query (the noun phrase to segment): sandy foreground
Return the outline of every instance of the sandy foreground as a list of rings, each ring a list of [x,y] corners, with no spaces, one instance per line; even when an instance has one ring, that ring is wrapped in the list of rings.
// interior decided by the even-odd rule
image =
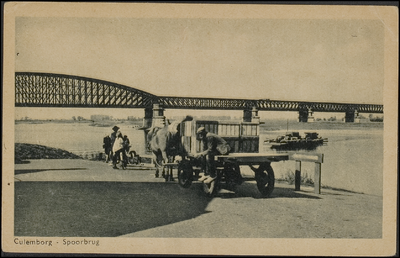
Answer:
[[[269,198],[262,198],[253,181],[245,182],[237,188],[236,192],[222,190],[213,198],[209,198],[204,195],[201,184],[195,181],[190,188],[184,189],[175,182],[166,182],[161,178],[155,178],[152,167],[130,167],[126,170],[115,170],[106,163],[86,160],[49,159],[45,160],[29,160],[26,164],[15,164],[15,236],[102,237],[213,238],[352,238],[375,239],[382,238],[382,197],[337,190],[323,189],[321,194],[314,194],[314,188],[302,186],[301,191],[294,191],[294,185],[276,182],[274,191]]]

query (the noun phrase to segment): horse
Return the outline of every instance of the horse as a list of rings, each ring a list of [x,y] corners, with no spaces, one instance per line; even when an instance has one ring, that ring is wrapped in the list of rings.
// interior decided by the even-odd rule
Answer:
[[[158,177],[159,175],[159,169],[163,167],[163,174],[167,182],[169,176],[170,181],[173,181],[172,168],[169,175],[165,176],[165,170],[163,164],[173,162],[176,155],[185,156],[187,151],[185,151],[181,141],[181,124],[186,121],[193,121],[193,116],[187,116],[180,121],[176,121],[171,124],[168,120],[163,127],[153,127],[149,128],[147,135],[147,142],[151,151],[153,155],[153,160],[156,166],[156,172],[155,176]]]

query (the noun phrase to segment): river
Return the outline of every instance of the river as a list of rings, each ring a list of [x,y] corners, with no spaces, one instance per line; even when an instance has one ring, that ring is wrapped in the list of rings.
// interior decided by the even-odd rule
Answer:
[[[325,145],[319,147],[313,152],[325,154],[322,166],[322,185],[337,188],[374,195],[382,196],[383,188],[383,128],[347,128],[345,123],[339,128],[317,130],[320,136],[327,138],[329,142]],[[111,128],[90,126],[86,123],[46,123],[40,124],[18,123],[15,127],[15,142],[37,144],[62,149],[79,154],[85,151],[102,151],[102,138],[111,133]],[[139,130],[132,125],[124,124],[116,124],[121,128],[121,132],[129,137],[133,149],[140,153],[144,153],[144,136],[143,131]],[[277,178],[283,177],[289,172],[294,172],[295,165],[293,161],[272,163]],[[271,138],[284,134],[287,130],[264,131],[260,136],[260,152],[269,152],[274,151],[263,146],[264,139]],[[302,162],[302,176],[306,173],[313,179],[314,173],[314,163]],[[295,130],[301,133],[310,130]]]

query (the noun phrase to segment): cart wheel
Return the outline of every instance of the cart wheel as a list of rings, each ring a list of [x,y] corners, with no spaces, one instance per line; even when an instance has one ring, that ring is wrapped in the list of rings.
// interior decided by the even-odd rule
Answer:
[[[240,173],[240,167],[238,166],[240,165],[227,163],[224,168],[225,181],[226,189],[232,191],[236,192],[236,189],[237,185],[241,185],[243,181],[243,179]]]
[[[178,169],[178,182],[180,186],[184,188],[188,188],[191,186],[193,177],[193,169],[191,165],[188,161],[183,161],[179,164]]]
[[[260,191],[263,196],[268,197],[272,192],[274,188],[275,179],[273,170],[269,163],[265,163],[260,165],[256,172],[255,178],[257,183],[258,190]]]
[[[212,197],[216,194],[217,190],[217,183],[218,179],[215,180],[211,182],[212,183],[207,184],[203,182],[203,189],[207,196],[208,197]]]

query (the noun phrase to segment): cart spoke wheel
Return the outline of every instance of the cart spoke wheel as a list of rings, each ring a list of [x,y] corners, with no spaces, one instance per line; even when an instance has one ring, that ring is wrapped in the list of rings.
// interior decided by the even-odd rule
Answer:
[[[191,186],[193,177],[193,171],[192,167],[189,163],[189,162],[182,161],[178,167],[178,182],[180,186],[184,188],[188,188]]]
[[[257,187],[263,196],[268,197],[272,192],[274,188],[275,179],[273,170],[269,163],[264,163],[266,164],[261,164],[259,168],[257,169],[255,177],[257,183]]]
[[[226,189],[235,192],[236,190],[237,185],[238,185],[242,184],[243,180],[240,173],[240,169],[239,165],[235,164],[229,164],[229,163],[225,165],[224,169],[225,181]]]

